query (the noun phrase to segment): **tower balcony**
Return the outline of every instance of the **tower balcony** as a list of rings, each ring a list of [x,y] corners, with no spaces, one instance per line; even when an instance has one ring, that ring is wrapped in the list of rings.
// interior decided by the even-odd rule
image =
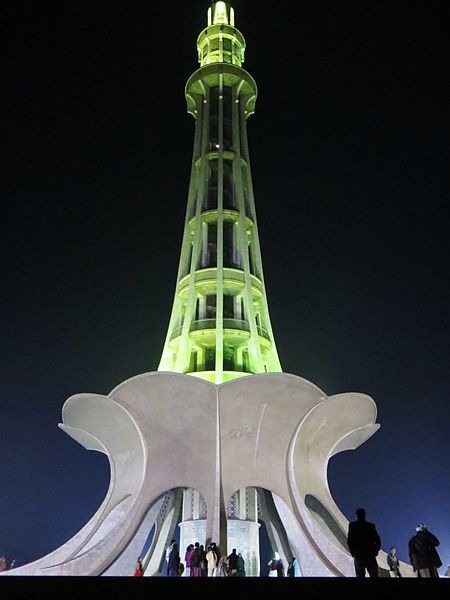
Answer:
[[[207,88],[218,86],[222,77],[224,86],[232,87],[235,86],[239,91],[238,98],[245,116],[247,118],[254,113],[257,95],[257,87],[255,82],[251,75],[242,68],[236,65],[220,62],[204,65],[194,72],[188,80],[185,87],[185,94],[188,112],[196,119],[205,98]]]
[[[236,65],[240,67],[244,61],[245,45],[245,41],[243,36],[234,26],[223,23],[211,25],[202,31],[199,36],[197,42],[198,56],[200,65],[203,66],[213,63],[226,63]]]
[[[217,285],[217,267],[195,270],[195,284],[196,288],[199,293],[206,293],[206,291],[214,292]],[[223,267],[223,281],[224,287],[228,290],[237,292],[243,289],[245,285],[245,272],[241,269],[229,267]],[[192,275],[188,274],[183,277],[178,283],[177,288],[177,294],[182,300],[186,300]],[[252,292],[252,296],[255,300],[261,298],[263,294],[263,286],[262,282],[256,275],[250,274],[250,279]]]
[[[250,335],[250,326],[248,322],[244,320],[231,318],[223,318],[223,329],[228,339],[235,337],[248,339]],[[189,333],[191,338],[197,338],[196,332],[202,332],[201,337],[208,337],[209,332],[215,341],[216,335],[217,319],[213,318],[206,318],[194,321],[190,324]],[[270,342],[270,337],[268,333],[264,328],[257,326],[258,336]],[[170,341],[171,341],[181,336],[183,327],[182,325],[174,329],[170,337]],[[233,331],[239,332],[237,335],[233,336]],[[241,335],[243,331],[245,335]]]

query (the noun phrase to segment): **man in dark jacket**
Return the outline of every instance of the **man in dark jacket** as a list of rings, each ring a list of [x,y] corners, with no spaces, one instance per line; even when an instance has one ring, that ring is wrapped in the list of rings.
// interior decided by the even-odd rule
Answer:
[[[440,543],[437,537],[427,530],[424,524],[421,524],[416,527],[416,535],[409,540],[408,547],[410,560],[417,577],[422,578],[439,578],[438,568],[443,565],[436,548]]]
[[[228,570],[228,575],[231,576],[237,576],[238,568],[238,558],[235,547],[234,549],[233,547],[231,554],[229,554],[227,558]]]
[[[178,545],[175,541],[172,545],[172,548],[169,555],[168,564],[168,577],[178,577],[178,571],[180,563],[180,557],[179,552]]]
[[[364,508],[358,508],[355,512],[357,520],[349,523],[347,540],[347,544],[351,554],[354,559],[355,574],[357,578],[365,578],[366,569],[370,578],[378,577],[378,566],[376,558],[381,547],[381,540],[374,524],[366,521],[366,513]]]

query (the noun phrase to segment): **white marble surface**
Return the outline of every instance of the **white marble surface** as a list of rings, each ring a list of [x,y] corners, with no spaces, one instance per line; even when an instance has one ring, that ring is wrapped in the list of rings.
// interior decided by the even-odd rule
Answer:
[[[142,521],[164,492],[181,486],[197,489],[207,502],[206,536],[217,540],[220,516],[218,487],[222,486],[225,503],[237,489],[253,486],[264,488],[272,492],[304,574],[314,576],[354,576],[352,558],[325,521],[305,504],[306,496],[313,497],[326,509],[328,517],[343,532],[349,524],[332,499],[327,482],[327,462],[337,452],[356,448],[377,430],[375,403],[368,395],[350,392],[328,397],[312,383],[294,375],[283,373],[263,373],[216,385],[191,376],[168,372],[151,372],[136,376],[120,384],[107,396],[86,393],[72,396],[64,404],[61,428],[86,448],[104,452],[108,457],[111,469],[110,487],[102,504],[84,528],[63,546],[43,558],[1,575],[97,575],[112,572],[116,575],[129,575],[129,564],[121,574],[118,558],[139,533]],[[405,576],[412,574],[410,566],[401,564]],[[380,553],[379,565],[385,567],[385,553]]]

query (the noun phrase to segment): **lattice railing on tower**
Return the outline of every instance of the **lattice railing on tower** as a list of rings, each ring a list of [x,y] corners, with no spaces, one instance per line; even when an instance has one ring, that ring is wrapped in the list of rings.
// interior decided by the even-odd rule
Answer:
[[[161,521],[165,520],[170,510],[172,509],[174,500],[175,493],[171,490],[165,494],[164,498],[157,517],[157,520]]]
[[[202,519],[206,519],[207,517],[207,504],[205,500],[201,497],[199,508],[199,518]]]
[[[226,510],[226,514],[227,518],[238,518],[238,496],[237,494],[233,494],[229,500],[227,506]]]

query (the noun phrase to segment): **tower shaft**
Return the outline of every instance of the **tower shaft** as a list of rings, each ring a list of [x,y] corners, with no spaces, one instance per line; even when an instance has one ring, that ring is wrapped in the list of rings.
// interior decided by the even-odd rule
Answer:
[[[174,301],[166,339],[158,370],[190,374],[218,383],[249,374],[281,370],[270,320],[263,274],[249,156],[246,121],[254,111],[257,94],[256,81],[242,68],[246,41],[234,25],[234,14],[229,2],[212,2],[208,15],[208,25],[199,35],[197,45],[200,67],[188,80],[185,90],[188,111],[196,120],[188,200]]]

